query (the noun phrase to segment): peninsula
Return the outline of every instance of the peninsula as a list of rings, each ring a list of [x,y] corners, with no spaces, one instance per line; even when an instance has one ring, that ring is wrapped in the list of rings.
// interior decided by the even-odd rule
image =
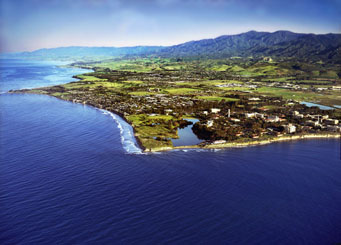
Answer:
[[[71,66],[92,69],[93,72],[76,76],[79,81],[56,86],[10,92],[46,94],[65,100],[89,105],[116,113],[126,120],[134,128],[135,136],[144,151],[157,151],[182,147],[173,147],[172,140],[178,138],[178,129],[185,127],[192,123],[185,119],[191,118],[199,120],[192,127],[193,132],[202,142],[195,146],[182,146],[210,148],[233,147],[269,143],[274,141],[316,137],[339,137],[341,129],[341,79],[339,53],[329,58],[324,57],[326,51],[320,55],[311,56],[310,52],[303,56],[291,55],[281,56],[274,51],[274,44],[270,44],[267,52],[254,51],[254,55],[250,56],[250,51],[241,51],[242,56],[233,56],[229,53],[222,57],[215,51],[215,57],[194,55],[192,50],[184,44],[163,49],[158,53],[135,56],[129,56],[103,59],[99,61],[77,62]],[[190,49],[186,56],[185,48]],[[197,49],[200,50],[200,45],[196,44]],[[341,52],[336,48],[336,52]]]

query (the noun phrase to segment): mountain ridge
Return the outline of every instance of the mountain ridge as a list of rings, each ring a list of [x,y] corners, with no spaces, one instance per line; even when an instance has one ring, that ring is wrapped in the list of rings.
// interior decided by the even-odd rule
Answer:
[[[236,56],[243,57],[259,57],[264,56],[294,58],[316,60],[322,60],[337,63],[341,63],[341,34],[333,33],[324,34],[302,33],[296,33],[285,30],[280,30],[273,32],[266,32],[250,31],[243,33],[232,35],[224,35],[213,38],[194,40],[179,44],[170,46],[144,46],[122,47],[105,47],[73,46],[43,49],[39,49],[31,52],[25,52],[4,54],[10,57],[40,57],[51,56],[57,58],[63,58],[71,56],[80,58],[84,57],[91,58],[96,57],[113,58],[117,57],[148,56],[157,56],[167,58],[182,58],[186,57],[197,58],[228,58]]]
[[[288,31],[277,31],[272,33],[266,32],[261,32],[252,31],[235,35],[225,35],[212,39],[205,39],[196,41],[192,41],[162,49],[161,52],[162,56],[182,57],[195,56],[199,56],[213,58],[222,58],[236,56],[248,57],[249,56],[265,56],[306,58],[323,59],[323,60],[330,59],[336,61],[341,58],[340,54],[341,40],[341,34],[309,34],[295,33]]]

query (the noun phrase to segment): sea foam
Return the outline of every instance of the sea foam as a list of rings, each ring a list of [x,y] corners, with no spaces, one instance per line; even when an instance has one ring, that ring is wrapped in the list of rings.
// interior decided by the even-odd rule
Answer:
[[[110,115],[115,121],[120,131],[121,141],[123,147],[126,152],[132,154],[141,154],[142,152],[143,151],[139,148],[135,138],[133,130],[131,126],[119,116],[111,112],[104,110],[100,110],[106,115]]]

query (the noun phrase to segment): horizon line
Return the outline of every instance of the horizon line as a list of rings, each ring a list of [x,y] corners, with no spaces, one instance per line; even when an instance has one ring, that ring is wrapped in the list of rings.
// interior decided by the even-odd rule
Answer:
[[[9,54],[26,53],[30,53],[35,52],[41,50],[45,50],[63,48],[116,48],[127,48],[146,47],[158,47],[162,48],[174,46],[179,45],[186,43],[199,41],[204,40],[210,40],[225,36],[235,36],[248,33],[251,32],[266,33],[287,32],[298,34],[315,35],[326,35],[331,34],[340,35],[341,33],[341,32],[316,33],[308,32],[307,33],[303,32],[295,32],[288,30],[279,30],[271,32],[267,31],[251,30],[248,31],[239,33],[231,34],[225,34],[217,36],[210,38],[205,38],[186,41],[180,43],[169,45],[139,45],[117,46],[85,46],[75,45],[65,46],[47,47],[49,48],[44,47],[29,51],[22,51],[6,52],[2,52],[0,49],[0,54]]]

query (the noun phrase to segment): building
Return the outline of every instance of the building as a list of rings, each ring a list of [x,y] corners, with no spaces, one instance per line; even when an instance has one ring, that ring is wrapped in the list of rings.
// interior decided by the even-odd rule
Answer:
[[[318,121],[316,121],[308,120],[307,122],[306,120],[306,125],[315,127],[320,125]]]
[[[217,108],[216,108],[212,108],[211,111],[213,113],[218,113],[222,110]]]
[[[245,113],[245,117],[248,118],[254,118],[254,117],[258,118],[262,118],[263,119],[264,118],[264,114],[255,112],[251,113]]]
[[[323,91],[329,89],[325,87],[319,87],[318,86],[317,91]]]
[[[332,90],[341,90],[341,86],[332,86]]]
[[[341,127],[339,126],[331,125],[327,125],[327,129],[328,131],[337,132],[341,132]]]
[[[297,119],[303,119],[304,117],[304,115],[302,114],[298,114],[294,115],[294,118]]]
[[[258,112],[254,113],[256,118],[262,118],[263,119],[265,117],[264,114],[260,113],[256,113]]]
[[[271,57],[263,57],[263,61],[268,62],[272,62],[273,61]]]
[[[221,144],[226,143],[226,140],[217,140],[212,143],[213,144]]]
[[[240,119],[234,118],[230,118],[231,121],[236,122],[240,122]]]
[[[213,120],[211,120],[207,121],[207,125],[206,123],[207,127],[212,127],[214,122]]]
[[[255,117],[255,113],[245,113],[245,117],[247,118],[251,118]]]
[[[165,109],[164,111],[166,115],[168,115],[174,111],[171,109]]]
[[[267,121],[272,122],[279,122],[280,120],[281,119],[277,116],[272,115],[268,117],[267,120]]]
[[[339,120],[335,119],[326,119],[324,122],[329,125],[337,125],[339,122]]]
[[[285,132],[291,134],[291,133],[295,133],[296,131],[296,126],[295,126],[291,124],[287,124],[289,125],[285,125],[283,126],[285,130]]]

